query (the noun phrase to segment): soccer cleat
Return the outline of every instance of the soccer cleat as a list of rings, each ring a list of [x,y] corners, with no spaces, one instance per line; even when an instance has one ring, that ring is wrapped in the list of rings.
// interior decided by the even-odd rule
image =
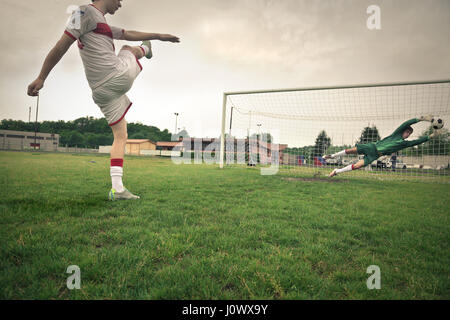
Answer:
[[[133,200],[140,199],[140,197],[132,194],[131,192],[126,189],[123,190],[125,191],[118,193],[115,189],[111,189],[111,190],[109,193],[109,199],[110,201],[123,200]]]
[[[337,169],[334,169],[329,175],[330,179],[331,178],[337,175]]]
[[[149,48],[149,52],[144,56],[148,59],[151,59],[153,56],[151,42],[147,40],[147,41],[142,42],[141,46],[145,45],[146,46]]]
[[[324,154],[323,159],[328,160],[328,159],[332,159],[335,158],[331,155],[325,155]]]

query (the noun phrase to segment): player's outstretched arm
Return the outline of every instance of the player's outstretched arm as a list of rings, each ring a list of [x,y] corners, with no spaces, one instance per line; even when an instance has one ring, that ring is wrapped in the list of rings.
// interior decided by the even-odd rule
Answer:
[[[433,135],[427,136],[422,137],[418,139],[410,141],[406,141],[407,145],[407,147],[412,147],[418,145],[419,145],[426,142],[432,138],[436,137],[435,136],[434,133]]]
[[[417,118],[413,118],[405,122],[397,128],[394,132],[394,134],[402,133],[405,129],[413,124],[417,123],[422,120]]]
[[[51,71],[61,59],[65,54],[75,40],[65,34],[61,38],[49,53],[44,61],[43,66],[39,75],[28,87],[27,92],[29,96],[37,96],[40,89],[42,89],[45,81]]]
[[[124,32],[123,40],[132,41],[138,41],[155,40],[166,41],[176,43],[180,42],[180,39],[177,37],[169,34],[149,33],[128,30]]]

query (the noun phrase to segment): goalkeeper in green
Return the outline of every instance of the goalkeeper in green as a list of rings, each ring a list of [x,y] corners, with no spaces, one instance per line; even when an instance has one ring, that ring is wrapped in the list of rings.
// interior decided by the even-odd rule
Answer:
[[[428,136],[425,136],[419,139],[411,141],[405,141],[413,132],[412,125],[421,121],[427,121],[431,122],[434,117],[430,115],[408,120],[399,127],[389,136],[375,143],[362,144],[358,144],[353,148],[344,150],[335,154],[322,156],[325,159],[329,159],[349,154],[353,154],[364,155],[364,158],[356,163],[341,169],[335,169],[330,173],[329,177],[333,177],[341,173],[359,169],[368,165],[379,158],[383,156],[389,155],[403,149],[424,143],[430,139],[435,137],[437,133],[435,132]]]

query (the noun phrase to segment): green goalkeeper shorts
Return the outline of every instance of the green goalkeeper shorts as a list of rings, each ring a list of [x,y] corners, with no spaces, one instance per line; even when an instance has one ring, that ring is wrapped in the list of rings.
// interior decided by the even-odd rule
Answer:
[[[364,155],[364,166],[366,166],[370,164],[374,161],[378,159],[380,155],[374,143],[371,143],[367,144],[358,144],[356,145],[357,149],[357,153],[361,155]]]

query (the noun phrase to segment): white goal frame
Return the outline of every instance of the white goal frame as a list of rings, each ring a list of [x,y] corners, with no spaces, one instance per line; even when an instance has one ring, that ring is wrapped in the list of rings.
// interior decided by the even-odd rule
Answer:
[[[354,89],[385,87],[407,86],[441,84],[450,83],[450,79],[445,79],[441,80],[420,81],[410,82],[398,82],[388,83],[366,84],[362,84],[339,86],[310,87],[266,90],[242,91],[230,92],[226,92],[223,94],[222,115],[221,131],[220,152],[219,166],[223,170],[225,159],[225,143],[226,135],[227,113],[227,106],[229,98],[235,96],[275,93],[291,92],[310,91],[331,90]]]

